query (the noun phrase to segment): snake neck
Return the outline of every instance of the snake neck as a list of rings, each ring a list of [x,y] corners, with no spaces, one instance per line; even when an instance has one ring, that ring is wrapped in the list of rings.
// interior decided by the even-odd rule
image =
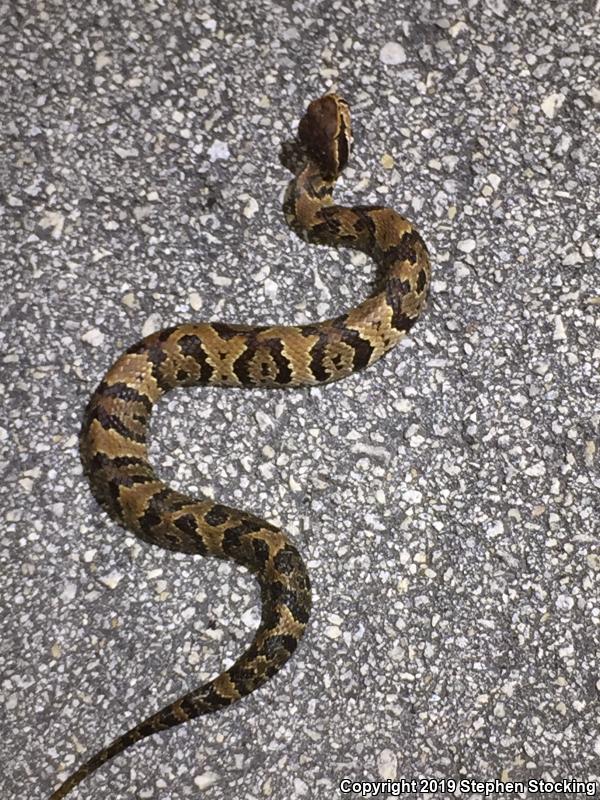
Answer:
[[[285,196],[283,208],[287,223],[292,230],[307,241],[317,244],[335,244],[334,236],[326,237],[319,233],[319,226],[324,222],[323,209],[331,207],[333,203],[332,197],[336,179],[328,179],[323,176],[318,165],[310,160],[299,173],[288,185]]]

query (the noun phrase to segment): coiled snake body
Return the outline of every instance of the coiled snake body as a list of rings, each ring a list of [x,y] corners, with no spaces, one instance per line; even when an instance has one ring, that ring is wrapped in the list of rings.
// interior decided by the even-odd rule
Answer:
[[[231,667],[212,680],[173,702],[109,744],[71,775],[50,797],[58,800],[102,764],[140,739],[232,704],[261,686],[291,657],[307,624],[311,604],[309,578],[300,554],[282,531],[254,515],[203,498],[194,499],[171,489],[158,478],[148,459],[146,440],[150,413],[161,396],[176,387],[197,385],[287,387],[318,385],[336,381],[375,362],[406,335],[423,310],[429,289],[430,269],[426,246],[411,223],[391,209],[378,206],[334,206],[331,195],[337,178],[348,160],[351,138],[349,107],[341,97],[328,93],[310,104],[298,127],[298,142],[305,156],[301,169],[287,190],[284,208],[288,224],[310,243],[355,248],[372,256],[383,274],[379,290],[351,311],[332,319],[307,325],[254,327],[220,323],[181,324],[147,336],[122,355],[107,373],[88,403],[81,433],[81,458],[95,498],[117,521],[145,541],[175,551],[234,560],[254,573],[261,588],[262,618],[252,643]]]

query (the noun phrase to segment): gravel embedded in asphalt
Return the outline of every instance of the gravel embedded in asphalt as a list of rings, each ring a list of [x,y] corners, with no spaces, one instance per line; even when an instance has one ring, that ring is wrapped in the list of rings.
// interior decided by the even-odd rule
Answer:
[[[85,401],[114,359],[145,333],[190,319],[297,323],[332,315],[358,302],[370,288],[374,269],[363,256],[306,245],[287,230],[280,206],[288,174],[279,159],[308,101],[332,88],[344,93],[352,108],[356,147],[336,193],[340,203],[386,203],[416,221],[430,247],[435,271],[430,308],[404,343],[371,369],[329,387],[287,392],[196,389],[171,394],[158,408],[152,423],[152,459],[165,479],[186,492],[208,494],[282,524],[310,567],[314,605],[309,629],[291,663],[261,690],[230,709],[146,740],[104,766],[71,796],[85,798],[338,798],[342,779],[600,780],[600,641],[598,448],[600,363],[599,105],[600,27],[592,3],[517,3],[510,0],[331,3],[21,3],[0,8],[0,253],[2,408],[0,423],[2,596],[0,668],[3,798],[46,798],[64,776],[118,734],[231,663],[249,640],[260,616],[258,591],[249,575],[229,564],[175,555],[148,547],[110,521],[94,502],[79,465],[77,438]]]

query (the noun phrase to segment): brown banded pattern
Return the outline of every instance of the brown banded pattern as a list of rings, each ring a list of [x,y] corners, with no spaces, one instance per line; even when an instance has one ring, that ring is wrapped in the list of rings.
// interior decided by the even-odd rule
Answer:
[[[188,323],[156,332],[134,345],[115,362],[93,394],[85,412],[80,441],[81,458],[95,498],[114,519],[148,543],[179,552],[233,560],[254,573],[261,588],[262,618],[252,643],[231,667],[124,733],[82,765],[50,797],[58,800],[98,767],[142,738],[228,706],[256,689],[278,671],[294,652],[308,621],[311,602],[309,577],[298,551],[281,530],[254,515],[202,498],[192,498],[171,489],[158,478],[147,457],[147,430],[152,408],[165,393],[177,387],[199,385],[226,387],[258,386],[280,388],[332,383],[375,362],[406,335],[423,310],[431,281],[427,247],[412,224],[393,210],[379,206],[344,207],[332,204],[333,187],[349,156],[351,141],[349,106],[337,94],[327,94],[310,104],[298,128],[298,142],[306,157],[301,169],[288,186],[283,207],[289,226],[310,243],[354,248],[370,255],[383,273],[378,291],[355,308],[335,318],[306,325],[254,327],[222,323]]]

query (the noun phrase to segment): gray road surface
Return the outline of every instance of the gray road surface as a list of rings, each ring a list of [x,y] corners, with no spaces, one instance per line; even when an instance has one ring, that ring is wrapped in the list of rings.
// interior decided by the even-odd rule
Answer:
[[[594,2],[519,2],[512,0],[409,2],[41,2],[3,4],[0,13],[0,256],[2,399],[0,732],[2,798],[42,800],[65,774],[119,733],[231,662],[250,638],[258,617],[258,593],[250,576],[227,564],[180,557],[145,546],[110,521],[95,505],[79,466],[77,436],[85,401],[111,362],[144,332],[193,318],[258,323],[319,319],[355,304],[369,290],[373,267],[359,256],[307,246],[287,230],[280,210],[288,176],[278,157],[309,100],[334,87],[352,103],[356,149],[337,193],[342,202],[387,203],[417,221],[432,250],[435,278],[430,308],[407,342],[370,370],[327,388],[295,392],[192,390],[167,397],[153,419],[152,455],[164,478],[185,491],[204,492],[283,524],[310,567],[315,597],[310,629],[292,662],[262,690],[232,709],[148,740],[111,762],[73,793],[73,799],[344,798],[342,779],[600,780],[600,591],[598,439],[600,378],[599,181],[600,27]],[[544,797],[579,797],[569,784]],[[405,792],[404,797],[453,796],[440,788],[436,793]]]

